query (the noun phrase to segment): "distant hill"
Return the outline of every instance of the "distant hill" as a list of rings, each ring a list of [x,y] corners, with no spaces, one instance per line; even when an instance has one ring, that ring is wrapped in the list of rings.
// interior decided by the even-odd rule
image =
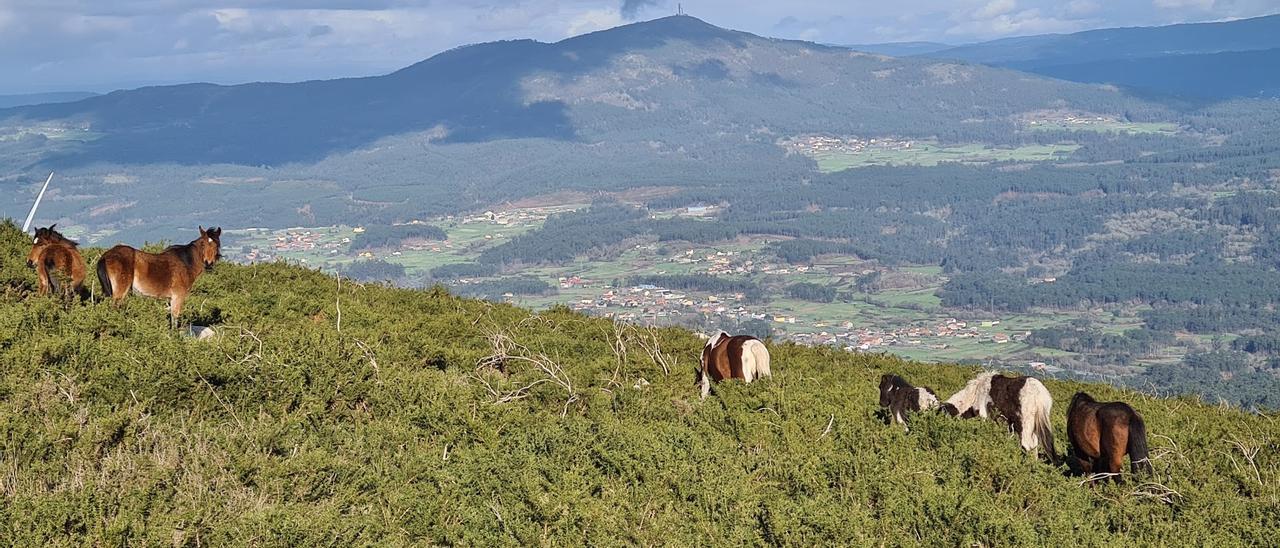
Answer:
[[[843,46],[856,51],[899,57],[925,55],[953,48],[956,46],[942,43],[934,42],[915,41],[917,42],[902,42],[867,44],[855,44]]]
[[[911,136],[1008,133],[1009,117],[1025,111],[1054,107],[1109,113],[1160,111],[1159,107],[1091,86],[1079,86],[1002,70],[921,59],[889,59],[811,43],[770,39],[716,27],[689,16],[675,16],[589,34],[551,44],[522,40],[463,46],[385,76],[287,84],[261,83],[232,86],[193,84],[120,91],[76,102],[0,110],[0,123],[61,122],[87,128],[96,140],[59,156],[62,163],[95,161],[266,164],[316,160],[397,134],[431,132],[433,141],[471,143],[534,138],[566,142],[663,142],[690,147],[731,134],[747,140],[772,142],[778,135],[812,132],[895,134]]]
[[[97,95],[96,93],[88,92],[52,92],[46,93],[0,95],[0,109],[5,108],[52,103],[64,103],[77,101]]]
[[[1106,60],[1072,64],[1036,66],[1030,70],[1039,74],[1072,81],[1111,84],[1185,97],[1219,98],[1226,97],[1280,97],[1280,71],[1264,69],[1260,67],[1280,67],[1280,48],[1254,51],[1167,55],[1153,57]]]
[[[955,59],[1011,68],[1079,82],[1105,82],[1163,94],[1213,98],[1245,96],[1272,96],[1276,94],[1274,78],[1256,73],[1275,73],[1263,67],[1276,67],[1274,53],[1257,53],[1249,55],[1229,55],[1244,52],[1265,52],[1280,48],[1280,14],[1234,21],[1091,30],[1070,34],[1055,34],[1009,38],[917,54],[935,58]],[[1204,81],[1195,83],[1185,81],[1199,78]],[[1195,72],[1210,68],[1210,73]]]

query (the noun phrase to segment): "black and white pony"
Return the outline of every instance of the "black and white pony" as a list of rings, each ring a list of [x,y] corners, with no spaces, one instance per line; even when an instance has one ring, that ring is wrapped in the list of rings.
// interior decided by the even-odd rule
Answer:
[[[1000,417],[1007,421],[1011,430],[1019,436],[1022,449],[1033,456],[1038,448],[1043,450],[1050,461],[1055,465],[1060,462],[1054,448],[1050,416],[1053,400],[1047,388],[1037,379],[1024,376],[1009,376],[999,375],[995,372],[983,372],[942,404],[942,409],[954,416],[991,418]]]
[[[898,375],[884,374],[881,378],[879,388],[880,395],[879,402],[880,406],[886,410],[886,424],[893,420],[902,425],[909,432],[905,417],[908,412],[916,412],[934,408],[939,406],[939,401],[935,393],[927,387],[914,387]]]

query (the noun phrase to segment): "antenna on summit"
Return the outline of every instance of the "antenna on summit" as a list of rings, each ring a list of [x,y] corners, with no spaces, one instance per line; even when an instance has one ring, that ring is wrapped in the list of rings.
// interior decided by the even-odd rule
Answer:
[[[677,16],[681,16],[685,15],[685,12],[683,11],[682,4],[678,3],[677,6]]]

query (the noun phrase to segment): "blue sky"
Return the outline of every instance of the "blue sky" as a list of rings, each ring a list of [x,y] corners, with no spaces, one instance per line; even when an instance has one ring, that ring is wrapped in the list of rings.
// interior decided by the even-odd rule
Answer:
[[[232,83],[251,81],[284,81],[382,74],[458,45],[509,38],[531,38],[546,41],[674,13],[676,0],[26,0],[0,0],[0,93],[75,90],[99,91],[150,84],[201,81]],[[687,12],[717,25],[772,36],[841,44],[922,40],[962,43],[1002,37],[1112,27],[1222,20],[1280,12],[1276,0],[821,0],[681,0]]]

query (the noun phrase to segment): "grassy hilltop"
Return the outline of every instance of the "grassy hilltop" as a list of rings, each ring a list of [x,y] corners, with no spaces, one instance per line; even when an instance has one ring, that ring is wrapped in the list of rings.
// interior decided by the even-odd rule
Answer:
[[[24,266],[29,239],[7,222],[0,232],[0,544],[273,544],[326,545],[423,543],[477,545],[556,544],[1133,545],[1276,545],[1280,540],[1280,428],[1275,418],[1181,399],[1159,399],[1107,387],[1050,381],[1059,450],[1065,449],[1065,403],[1082,387],[1101,399],[1124,398],[1146,416],[1157,474],[1146,481],[1091,488],[1021,454],[1015,439],[996,423],[921,416],[910,434],[875,418],[877,376],[890,370],[948,395],[976,371],[789,345],[773,345],[775,377],[757,385],[725,384],[707,401],[699,402],[690,374],[701,341],[686,331],[635,329],[557,309],[542,314],[431,292],[353,284],[293,265],[222,265],[199,280],[187,306],[187,320],[216,326],[219,338],[197,342],[168,331],[162,303],[134,296],[122,311],[103,304],[80,306],[33,295],[34,273]]]

